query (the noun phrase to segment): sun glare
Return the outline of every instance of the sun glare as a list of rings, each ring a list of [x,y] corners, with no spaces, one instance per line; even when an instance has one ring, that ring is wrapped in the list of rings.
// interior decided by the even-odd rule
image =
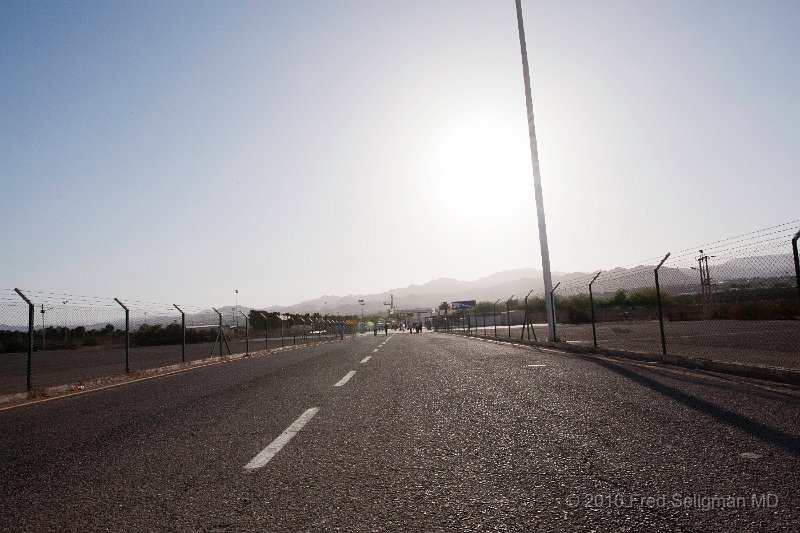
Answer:
[[[441,129],[441,134],[433,140],[429,166],[431,191],[439,197],[448,199],[448,203],[462,210],[495,207],[506,197],[498,185],[516,183],[517,177],[526,172],[526,138],[517,139],[513,129],[510,125],[492,117],[471,117]]]

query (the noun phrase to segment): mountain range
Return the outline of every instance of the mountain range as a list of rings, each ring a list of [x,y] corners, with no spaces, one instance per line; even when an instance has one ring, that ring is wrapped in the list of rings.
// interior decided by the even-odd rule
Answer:
[[[293,313],[350,314],[360,314],[363,309],[357,300],[364,299],[363,313],[385,312],[393,294],[395,309],[434,308],[444,301],[449,302],[463,300],[494,301],[498,299],[504,301],[513,295],[521,299],[532,289],[534,295],[543,291],[542,270],[530,268],[504,270],[473,281],[463,281],[450,278],[439,278],[420,285],[413,284],[408,286],[371,294],[353,294],[344,296],[326,295],[289,306],[271,306],[266,310]],[[754,278],[775,278],[795,275],[792,254],[775,255],[740,257],[725,260],[711,266],[712,280],[721,281]],[[680,287],[693,287],[699,283],[698,272],[688,267],[678,268],[664,266],[661,271],[663,275],[662,284]],[[600,279],[636,273],[649,277],[655,265],[643,265],[631,268],[616,268],[604,273]],[[553,284],[583,278],[590,280],[588,272],[554,272],[552,276]]]

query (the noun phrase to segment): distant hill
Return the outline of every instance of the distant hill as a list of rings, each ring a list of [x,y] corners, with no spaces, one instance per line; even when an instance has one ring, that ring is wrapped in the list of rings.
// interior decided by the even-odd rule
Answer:
[[[530,268],[501,271],[473,281],[463,281],[450,278],[439,278],[420,285],[414,284],[374,294],[356,294],[344,296],[327,295],[290,306],[274,306],[267,309],[295,313],[318,312],[322,314],[360,314],[363,308],[357,303],[360,298],[365,300],[364,313],[373,313],[388,310],[382,302],[388,302],[393,293],[396,308],[435,308],[443,301],[473,300],[484,301],[504,300],[513,295],[521,299],[532,289],[535,295],[543,290],[542,270]],[[752,278],[776,278],[794,274],[793,257],[789,254],[735,258],[711,265],[711,277],[717,281]],[[598,281],[598,289],[604,290],[602,280],[630,276],[630,279],[618,284],[616,288],[635,289],[636,285],[649,286],[654,265],[642,265],[629,268],[616,268],[604,273]],[[661,271],[663,285],[674,291],[692,291],[698,286],[698,272],[689,268],[676,268],[664,266]],[[553,284],[589,276],[588,272],[552,272]],[[605,285],[614,285],[613,281]]]
[[[542,273],[536,269],[515,269],[500,272],[472,281],[463,281],[450,278],[440,278],[423,284],[391,289],[381,293],[348,295],[343,297],[327,295],[290,306],[278,306],[268,307],[269,311],[279,310],[283,312],[318,312],[324,314],[361,314],[361,306],[357,303],[359,299],[365,300],[364,313],[371,313],[388,310],[383,303],[390,301],[390,294],[394,295],[395,307],[399,309],[416,308],[436,308],[442,301],[473,300],[487,300],[506,299],[511,296],[524,297],[529,290],[541,291],[543,286]],[[583,272],[575,273],[553,273],[554,282],[585,276]]]

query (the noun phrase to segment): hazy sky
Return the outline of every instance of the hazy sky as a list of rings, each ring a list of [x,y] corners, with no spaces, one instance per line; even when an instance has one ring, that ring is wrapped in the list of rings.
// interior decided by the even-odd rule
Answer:
[[[0,7],[0,169],[2,188],[0,281],[2,286],[202,305],[227,305],[239,288],[239,303],[250,306],[289,304],[320,295],[376,292],[441,277],[473,279],[508,268],[541,268],[514,0],[229,1],[41,2],[5,0]],[[523,1],[552,265],[558,271],[602,269],[798,218],[800,193],[800,3],[793,1],[527,1]]]

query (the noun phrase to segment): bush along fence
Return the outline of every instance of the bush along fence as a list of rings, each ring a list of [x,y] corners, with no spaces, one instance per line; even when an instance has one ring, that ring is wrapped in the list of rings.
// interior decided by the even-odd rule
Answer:
[[[798,248],[800,220],[664,255],[630,265],[568,279],[555,276],[552,294],[544,294],[541,287],[509,298],[479,302],[472,310],[450,312],[446,309],[431,321],[433,329],[463,332],[474,335],[526,339],[534,342],[555,341],[563,346],[584,347],[594,351],[609,350],[712,361],[776,369],[800,370],[800,263]],[[551,299],[557,339],[547,339],[545,298]]]
[[[358,322],[355,316],[293,314],[255,310],[244,311],[234,307],[219,309],[108,298],[42,292],[18,289],[0,289],[0,395],[38,388],[81,382],[106,376],[225,355],[241,354],[328,339],[350,333]]]

